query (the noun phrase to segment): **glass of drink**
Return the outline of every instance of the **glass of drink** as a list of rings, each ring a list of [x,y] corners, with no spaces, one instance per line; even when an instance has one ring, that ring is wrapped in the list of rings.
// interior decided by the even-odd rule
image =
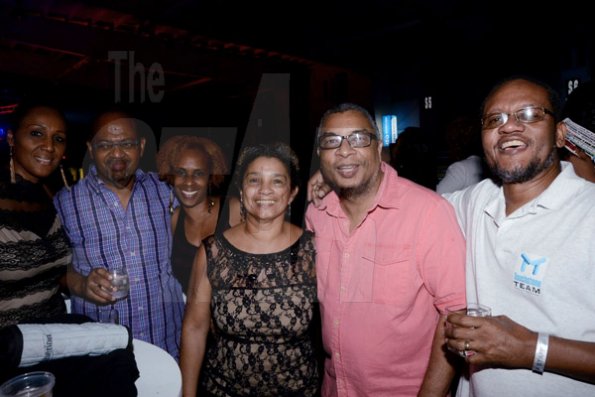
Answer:
[[[113,298],[117,300],[124,298],[128,295],[129,291],[129,278],[125,267],[117,267],[119,268],[108,269],[109,273],[111,277],[111,282],[114,289],[112,293]]]
[[[465,314],[472,317],[491,317],[491,308],[487,306],[476,303],[468,303],[466,308],[457,307],[453,308],[447,308],[445,314],[448,315],[457,312]],[[449,348],[450,351],[456,352],[462,357],[469,357],[476,353],[471,350],[466,350],[454,351],[453,349]],[[452,324],[447,321],[445,325],[447,329],[453,326]]]
[[[52,397],[53,392],[52,392],[55,382],[55,378],[52,373],[43,371],[38,371],[34,372],[29,372],[15,377],[7,381],[0,386],[0,396],[3,397],[15,396],[20,397]]]
[[[487,306],[476,303],[468,303],[466,312],[468,316],[475,317],[491,317],[491,308]],[[469,357],[475,354],[475,352],[471,350],[464,350],[463,353],[465,357]]]
[[[477,317],[490,317],[491,315],[491,308],[477,303],[468,303],[467,308],[467,314],[468,316]]]

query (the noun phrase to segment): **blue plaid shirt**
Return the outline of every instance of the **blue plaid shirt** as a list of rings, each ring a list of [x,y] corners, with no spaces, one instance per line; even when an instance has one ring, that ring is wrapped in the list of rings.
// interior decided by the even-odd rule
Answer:
[[[73,266],[76,271],[87,276],[93,268],[100,267],[126,266],[130,281],[130,292],[127,298],[118,301],[113,305],[119,312],[120,324],[130,327],[133,337],[154,344],[168,351],[174,358],[178,359],[184,305],[181,286],[173,276],[170,261],[172,238],[169,208],[170,188],[158,179],[157,175],[137,170],[131,197],[125,210],[116,195],[98,178],[96,168],[92,166],[87,176],[69,190],[63,189],[55,196],[54,203],[73,248]],[[72,311],[97,319],[101,307],[74,295],[72,301]]]

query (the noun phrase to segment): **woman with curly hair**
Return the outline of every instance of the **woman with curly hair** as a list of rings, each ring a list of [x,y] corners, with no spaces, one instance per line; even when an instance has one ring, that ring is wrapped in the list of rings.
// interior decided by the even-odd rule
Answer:
[[[172,267],[174,275],[182,285],[184,292],[186,293],[194,256],[203,239],[211,235],[217,230],[223,230],[240,222],[238,201],[232,199],[228,209],[224,204],[224,198],[211,193],[215,190],[219,190],[228,172],[224,154],[219,146],[207,138],[188,135],[178,135],[170,138],[162,144],[157,155],[157,167],[160,178],[169,184],[172,188],[170,207],[172,214],[173,246],[172,251]],[[176,201],[180,204],[174,208]]]

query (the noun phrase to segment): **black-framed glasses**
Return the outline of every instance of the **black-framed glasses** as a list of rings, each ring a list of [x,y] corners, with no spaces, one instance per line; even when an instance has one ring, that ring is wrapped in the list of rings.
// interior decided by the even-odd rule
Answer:
[[[123,141],[102,141],[92,144],[93,148],[97,151],[107,153],[113,151],[116,147],[124,151],[129,151],[137,148],[139,144],[139,140],[125,140]]]
[[[376,135],[372,133],[365,131],[357,131],[345,136],[329,133],[324,133],[319,137],[318,144],[320,149],[335,149],[340,147],[344,139],[346,139],[352,148],[362,148],[370,146],[373,140],[378,139]]]
[[[546,115],[554,115],[553,112],[543,107],[533,106],[522,108],[510,113],[501,112],[497,113],[492,113],[485,116],[481,119],[482,127],[484,129],[491,129],[499,127],[503,125],[508,121],[510,116],[513,115],[518,122],[526,124],[541,121],[545,119]]]

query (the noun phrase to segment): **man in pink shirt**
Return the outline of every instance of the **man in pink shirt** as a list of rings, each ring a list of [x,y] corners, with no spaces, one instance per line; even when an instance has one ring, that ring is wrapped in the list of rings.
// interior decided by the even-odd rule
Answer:
[[[443,322],[438,319],[446,307],[461,308],[465,307],[465,253],[464,240],[450,204],[437,194],[397,175],[396,171],[380,160],[382,145],[375,121],[366,110],[354,104],[343,104],[324,113],[318,128],[317,139],[322,175],[333,191],[324,198],[318,207],[310,205],[306,214],[306,226],[316,234],[318,293],[321,308],[323,343],[326,354],[322,396],[362,396],[385,397],[427,395],[446,395],[454,372],[441,349],[444,342]],[[424,390],[420,390],[425,372]]]

